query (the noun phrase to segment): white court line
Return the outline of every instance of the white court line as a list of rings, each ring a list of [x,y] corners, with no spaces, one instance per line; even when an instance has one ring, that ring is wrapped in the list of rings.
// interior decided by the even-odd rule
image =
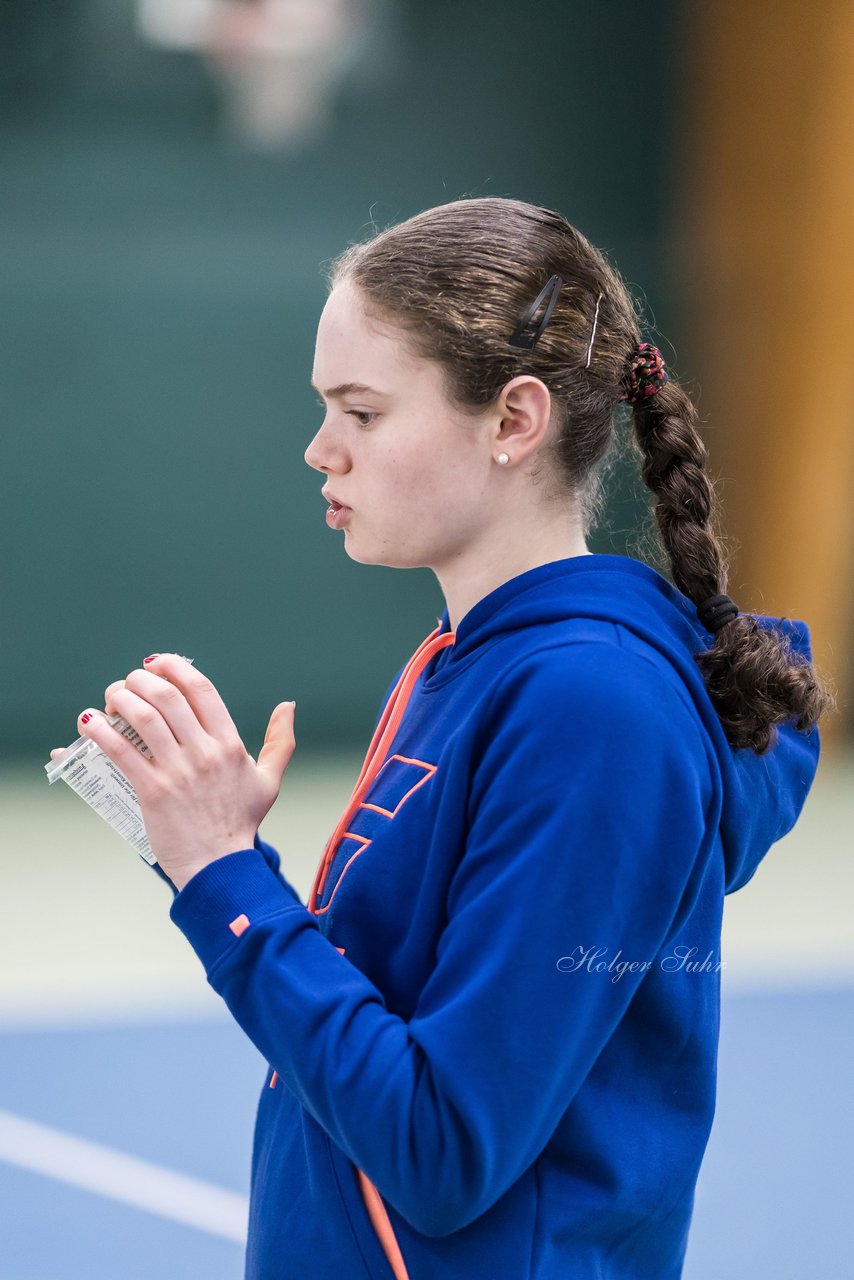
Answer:
[[[239,1194],[147,1161],[0,1110],[0,1160],[235,1242],[245,1244],[248,1215],[248,1199]]]

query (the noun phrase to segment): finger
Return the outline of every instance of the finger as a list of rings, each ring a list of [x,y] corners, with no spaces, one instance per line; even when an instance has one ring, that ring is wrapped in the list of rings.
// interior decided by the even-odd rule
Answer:
[[[157,654],[145,662],[145,669],[169,681],[181,690],[203,729],[211,736],[224,743],[240,739],[237,729],[221,697],[211,681],[178,654]]]
[[[158,707],[129,689],[117,690],[113,696],[112,703],[116,712],[138,733],[148,747],[155,760],[162,765],[168,766],[176,761],[179,753],[179,744],[169,724]]]
[[[175,740],[183,745],[197,744],[209,738],[183,693],[176,685],[162,677],[143,669],[137,669],[129,673],[124,683],[124,689],[116,690],[112,699],[119,711],[125,703],[124,694],[130,692],[155,707],[168,725]],[[135,725],[143,736],[142,729]]]
[[[105,709],[108,714],[114,714],[115,709],[111,704],[111,699],[114,692],[124,687],[126,681],[120,680],[114,682],[107,686],[104,695],[104,705]]]
[[[138,791],[146,784],[156,768],[154,761],[148,759],[109,723],[105,714],[89,708],[78,717],[78,725],[80,734],[93,740],[116,765]]]
[[[50,755],[51,759],[55,759],[58,756],[64,754],[68,747],[64,747],[62,748],[57,748],[51,749]]]
[[[258,756],[257,765],[259,772],[265,777],[273,796],[278,795],[283,776],[295,749],[294,721],[295,709],[295,702],[286,702],[278,705],[271,716],[266,733],[263,746]]]

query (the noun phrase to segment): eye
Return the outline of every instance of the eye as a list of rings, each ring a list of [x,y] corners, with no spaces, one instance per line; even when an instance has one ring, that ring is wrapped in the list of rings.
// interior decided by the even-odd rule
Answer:
[[[378,416],[376,413],[354,410],[345,411],[347,416],[353,416],[360,420],[359,425],[363,427],[366,427],[370,425],[374,418]],[[367,421],[361,421],[361,419],[367,419]]]

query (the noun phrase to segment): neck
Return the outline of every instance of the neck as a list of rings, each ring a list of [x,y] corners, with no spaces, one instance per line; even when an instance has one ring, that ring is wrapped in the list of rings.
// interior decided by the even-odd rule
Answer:
[[[533,568],[561,559],[590,554],[583,536],[574,523],[569,526],[565,512],[555,526],[542,528],[537,539],[509,538],[503,533],[500,540],[492,530],[486,547],[473,547],[463,556],[446,565],[434,568],[448,608],[450,630],[455,630],[464,616],[483,598],[504,583]]]

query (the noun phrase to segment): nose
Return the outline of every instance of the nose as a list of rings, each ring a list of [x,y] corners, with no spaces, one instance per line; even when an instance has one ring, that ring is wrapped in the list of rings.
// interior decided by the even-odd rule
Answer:
[[[318,470],[321,469],[319,462],[314,460],[319,457],[316,447],[320,432],[318,432],[312,440],[304,453],[304,459],[308,466]]]
[[[305,451],[304,459],[308,466],[323,472],[334,470],[346,470],[346,460],[340,445],[325,421],[318,430]]]

